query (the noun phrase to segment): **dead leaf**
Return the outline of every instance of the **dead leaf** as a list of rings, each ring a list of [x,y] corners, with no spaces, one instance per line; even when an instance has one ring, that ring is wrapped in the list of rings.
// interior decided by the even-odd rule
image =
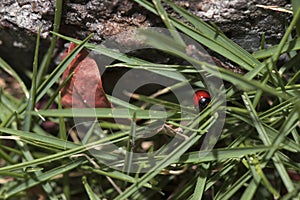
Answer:
[[[73,76],[61,90],[62,100],[62,106],[65,108],[108,108],[112,107],[111,104],[107,98],[103,89],[100,71],[95,60],[89,56],[89,52],[84,48],[73,60],[64,72],[62,78],[65,79],[70,75],[70,73],[74,72]],[[72,42],[68,50],[68,54],[77,46]]]

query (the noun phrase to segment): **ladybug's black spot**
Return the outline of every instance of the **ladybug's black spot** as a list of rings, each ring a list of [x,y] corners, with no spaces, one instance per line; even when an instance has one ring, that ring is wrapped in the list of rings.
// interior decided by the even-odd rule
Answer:
[[[198,103],[199,109],[199,111],[201,111],[206,108],[209,103],[210,103],[211,99],[210,98],[206,98],[202,97],[204,98],[200,98]]]

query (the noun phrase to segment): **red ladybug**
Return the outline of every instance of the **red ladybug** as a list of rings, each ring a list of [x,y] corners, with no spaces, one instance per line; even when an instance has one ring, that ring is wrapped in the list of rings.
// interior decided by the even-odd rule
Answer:
[[[207,91],[203,90],[199,90],[195,92],[193,99],[194,106],[199,108],[199,111],[201,111],[205,108],[206,108],[208,104],[209,104],[211,100],[211,96],[210,95]]]

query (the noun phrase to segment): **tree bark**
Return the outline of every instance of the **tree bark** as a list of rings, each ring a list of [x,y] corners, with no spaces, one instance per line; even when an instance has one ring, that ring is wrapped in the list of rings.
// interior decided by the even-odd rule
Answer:
[[[189,0],[173,0],[178,4],[204,20],[216,23],[224,33],[246,49],[252,51],[259,47],[262,32],[266,34],[266,42],[270,44],[278,42],[285,30],[286,21],[291,18],[291,14],[259,8],[256,4],[273,5],[284,7],[290,6],[287,0],[203,0],[196,1]],[[91,41],[99,43],[106,38],[124,31],[138,27],[163,26],[161,19],[140,6],[132,0],[70,0],[64,2],[60,33],[77,38],[82,39],[91,33],[95,34]],[[49,44],[53,24],[55,4],[55,0],[4,0],[0,2],[0,56],[8,62],[13,67],[19,69],[30,68],[32,65],[36,34],[39,26],[42,27],[42,33],[41,54],[45,53]]]

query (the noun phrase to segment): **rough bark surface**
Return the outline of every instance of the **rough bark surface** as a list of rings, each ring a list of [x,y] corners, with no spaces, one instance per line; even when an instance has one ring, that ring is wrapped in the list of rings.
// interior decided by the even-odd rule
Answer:
[[[175,0],[173,1],[187,9],[204,20],[216,23],[222,31],[247,50],[252,51],[259,46],[261,36],[264,31],[268,43],[277,42],[282,36],[284,32],[286,21],[291,18],[291,14],[282,13],[263,9],[256,6],[257,4],[270,5],[275,5],[285,7],[289,7],[289,1],[285,0],[202,0],[197,1]],[[162,26],[161,20],[158,17],[141,7],[132,0],[70,0],[64,2],[62,20],[60,31],[63,34],[82,39],[91,33],[95,33],[93,41],[99,43],[108,37],[124,31],[137,27]],[[29,68],[32,64],[33,55],[37,30],[40,25],[42,28],[42,35],[43,39],[41,49],[42,54],[46,50],[50,40],[51,34],[49,33],[53,27],[55,0],[4,0],[0,2],[0,56],[15,68],[21,69],[24,67]]]

